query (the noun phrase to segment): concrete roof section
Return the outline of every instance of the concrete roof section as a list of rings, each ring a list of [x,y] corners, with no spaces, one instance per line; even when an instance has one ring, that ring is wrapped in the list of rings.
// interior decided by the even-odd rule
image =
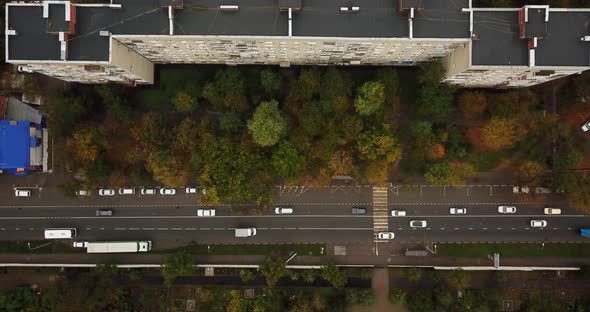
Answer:
[[[524,40],[519,37],[518,11],[473,11],[473,30],[474,36],[472,44],[472,65],[499,65],[522,66],[528,66],[528,41]]]
[[[539,40],[536,50],[536,66],[581,66],[586,67],[590,66],[590,41],[581,41],[584,36],[590,36],[590,11],[588,12],[550,12],[547,30],[547,35]]]
[[[469,15],[461,10],[469,7],[469,0],[452,0],[448,1],[434,0],[421,0],[422,8],[416,11],[413,25],[415,38],[469,38]]]
[[[8,29],[15,30],[16,34],[8,36],[8,58],[12,60],[60,60],[60,43],[57,36],[47,32],[47,21],[43,17],[43,6],[8,6],[7,10],[8,18],[7,25]]]

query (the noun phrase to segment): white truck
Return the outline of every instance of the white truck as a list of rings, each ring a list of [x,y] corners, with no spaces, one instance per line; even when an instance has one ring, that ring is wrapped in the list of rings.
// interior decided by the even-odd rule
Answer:
[[[151,250],[152,246],[152,241],[120,241],[116,242],[104,241],[102,242],[88,242],[87,247],[87,253],[128,253],[147,252]]]
[[[256,235],[257,231],[256,232],[256,228],[236,228],[235,231],[235,237],[248,237]]]

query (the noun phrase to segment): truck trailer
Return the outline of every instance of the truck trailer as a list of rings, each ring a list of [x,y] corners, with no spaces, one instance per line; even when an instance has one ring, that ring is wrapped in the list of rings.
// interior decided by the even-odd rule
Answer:
[[[87,253],[128,253],[147,252],[151,250],[152,246],[152,241],[119,241],[117,242],[105,241],[102,242],[88,242],[87,247]]]

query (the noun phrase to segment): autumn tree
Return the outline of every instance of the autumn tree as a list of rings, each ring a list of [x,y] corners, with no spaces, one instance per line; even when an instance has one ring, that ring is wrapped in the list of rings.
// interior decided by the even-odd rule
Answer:
[[[447,117],[451,110],[454,98],[455,88],[447,84],[441,82],[444,77],[445,70],[441,62],[436,61],[434,62],[429,62],[421,67],[421,73],[418,78],[420,88],[418,92],[417,107],[417,113],[422,117],[431,120],[442,120]]]
[[[270,288],[271,287],[275,286],[279,279],[287,274],[286,264],[284,260],[280,258],[271,257],[267,257],[264,262],[260,267],[260,271],[262,275],[266,278],[267,284]]]
[[[428,167],[425,176],[426,180],[430,183],[434,185],[438,185],[442,186],[447,185],[457,186],[463,184],[466,178],[475,174],[475,169],[472,164],[466,163],[454,163],[450,164],[445,162],[439,162],[433,164]]]
[[[366,180],[368,184],[373,185],[386,185],[389,181],[389,173],[390,167],[388,163],[383,161],[369,161],[365,168],[363,172]]]
[[[262,102],[257,108],[252,118],[248,122],[247,126],[253,138],[254,142],[263,147],[275,145],[279,140],[287,131],[287,123],[278,107],[278,102],[274,100],[266,102]]]
[[[341,288],[345,286],[347,282],[347,278],[345,272],[340,270],[338,267],[332,264],[327,265],[321,268],[321,277],[325,280],[329,281],[335,288]]]
[[[288,180],[291,180],[296,178],[300,175],[304,165],[305,159],[304,155],[302,155],[296,147],[296,146],[288,142],[281,142],[275,149],[272,156],[272,165],[275,170],[276,174]]]
[[[485,111],[487,107],[487,103],[486,98],[483,92],[479,91],[465,91],[458,96],[458,105],[462,113],[464,118],[469,119],[476,119],[482,116]]]
[[[343,150],[340,150],[335,152],[330,160],[329,165],[333,175],[349,175],[353,167],[353,161],[352,157],[348,152]]]
[[[370,81],[364,83],[358,90],[354,105],[355,105],[356,111],[361,115],[367,116],[373,114],[383,106],[385,99],[384,85],[378,81]]]
[[[482,139],[484,144],[493,150],[499,150],[513,146],[523,135],[521,128],[516,120],[494,117],[482,128]]]
[[[67,139],[66,143],[66,147],[69,151],[73,157],[76,162],[83,163],[92,162],[96,161],[99,156],[100,149],[99,142],[99,134],[97,130],[93,128],[82,128],[75,131],[70,138]]]
[[[162,267],[161,271],[164,278],[164,284],[168,287],[172,286],[174,281],[177,276],[188,275],[194,273],[194,267],[193,260],[191,256],[187,251],[181,251],[176,253],[169,256],[166,260]]]
[[[310,100],[319,93],[321,81],[321,73],[319,69],[315,68],[306,68],[301,71],[294,87],[295,96],[304,101],[308,101]]]
[[[446,279],[447,283],[452,287],[458,290],[464,290],[470,286],[471,278],[468,274],[467,272],[466,272],[461,269],[454,269],[456,270],[452,270],[447,274]]]
[[[397,74],[397,71],[391,68],[384,68],[378,71],[377,80],[383,84],[384,88],[385,100],[385,104],[393,109],[395,113],[399,108],[400,103],[399,92],[399,78]]]
[[[517,91],[511,91],[488,95],[489,110],[494,117],[505,119],[511,119],[525,115],[528,111],[531,104],[535,101],[535,97],[534,93],[528,90],[521,90]]]
[[[543,164],[537,161],[532,161],[524,161],[519,167],[519,175],[522,180],[528,182],[532,182],[537,180],[542,174],[545,168]]]
[[[179,91],[172,100],[172,102],[176,110],[180,112],[189,112],[194,110],[197,106],[197,101],[192,95],[185,91]]]
[[[380,127],[374,127],[360,134],[357,144],[359,152],[364,159],[371,160],[383,160],[389,163],[392,163],[398,160],[401,154],[399,141],[394,135],[388,125],[383,125]]]

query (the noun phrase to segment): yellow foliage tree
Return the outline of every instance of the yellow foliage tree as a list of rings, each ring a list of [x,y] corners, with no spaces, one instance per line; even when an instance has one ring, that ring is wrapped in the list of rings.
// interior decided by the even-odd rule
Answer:
[[[82,163],[93,162],[97,160],[99,152],[99,148],[97,135],[94,129],[85,128],[79,129],[73,133],[71,137],[67,139],[66,146],[69,152],[73,157],[75,161]]]
[[[518,124],[517,120],[513,119],[500,118],[494,117],[484,127],[482,131],[482,139],[484,144],[493,150],[499,150],[511,147],[524,135],[522,128]]]

